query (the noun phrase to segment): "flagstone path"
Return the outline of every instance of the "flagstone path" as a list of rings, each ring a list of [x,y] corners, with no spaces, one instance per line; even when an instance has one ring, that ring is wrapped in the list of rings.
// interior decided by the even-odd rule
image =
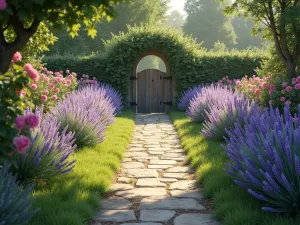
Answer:
[[[178,135],[168,116],[164,114],[136,114],[136,126],[132,141],[128,150],[116,183],[112,186],[111,191],[107,199],[101,201],[102,207],[94,219],[93,225],[219,225],[219,223],[212,218],[206,206],[206,203],[200,190],[197,186],[194,179],[194,171],[184,164],[185,158],[184,151],[181,147]]]

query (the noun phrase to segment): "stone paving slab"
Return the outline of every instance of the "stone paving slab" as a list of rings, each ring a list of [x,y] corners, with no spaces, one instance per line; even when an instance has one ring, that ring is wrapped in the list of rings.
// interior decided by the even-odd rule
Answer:
[[[196,181],[194,180],[187,180],[183,181],[178,181],[171,184],[169,189],[172,190],[177,190],[175,189],[182,190],[192,190],[196,189]]]
[[[129,221],[136,220],[136,217],[133,210],[101,210],[95,217],[95,221],[106,222],[104,221],[111,222],[124,222]]]
[[[200,200],[203,199],[203,194],[198,190],[194,190],[190,191],[186,190],[172,190],[174,191],[170,191],[171,196],[178,198],[192,198]]]
[[[151,161],[150,159],[150,164],[155,165],[172,165],[176,164],[176,161],[174,160],[158,160],[152,159]]]
[[[144,197],[153,196],[164,196],[166,195],[166,191],[165,188],[136,188],[132,189],[123,191],[118,191],[114,194],[117,196],[122,196],[122,197],[131,199],[132,198]]]
[[[141,169],[145,168],[144,164],[140,162],[126,162],[128,163],[123,163],[122,166],[122,168],[127,169]]]
[[[166,184],[159,181],[158,179],[154,178],[141,178],[143,179],[138,179],[136,185],[138,187],[166,187]]]
[[[120,225],[163,225],[160,223],[123,223]]]
[[[182,180],[184,180],[190,175],[187,173],[169,173],[166,172],[163,174],[163,178],[174,178]]]
[[[154,169],[126,169],[125,171],[125,168],[122,172],[126,174],[128,177],[137,178],[157,178],[158,176],[158,174],[156,170]]]
[[[132,203],[129,201],[125,199],[121,198],[116,198],[114,199],[109,199],[103,200],[101,201],[101,205],[102,209],[111,209],[115,210],[122,209],[128,209],[132,207]]]
[[[166,210],[141,210],[140,213],[140,220],[143,221],[161,222],[164,222],[169,220],[175,215],[176,211]]]

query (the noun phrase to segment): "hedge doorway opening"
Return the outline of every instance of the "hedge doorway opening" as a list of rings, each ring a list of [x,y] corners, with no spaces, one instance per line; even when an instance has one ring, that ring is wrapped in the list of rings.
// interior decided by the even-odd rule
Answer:
[[[131,105],[135,112],[140,113],[166,113],[169,111],[172,104],[172,80],[170,74],[170,69],[168,63],[165,58],[161,54],[157,52],[151,51],[151,53],[143,54],[142,56],[138,57],[135,66],[135,76],[131,76],[131,85],[130,83],[131,95],[130,97],[131,101]]]

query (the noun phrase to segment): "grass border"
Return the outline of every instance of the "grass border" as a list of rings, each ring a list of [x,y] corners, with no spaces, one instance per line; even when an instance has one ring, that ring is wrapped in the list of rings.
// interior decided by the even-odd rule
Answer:
[[[93,218],[95,211],[100,205],[100,198],[104,193],[108,191],[115,174],[120,168],[121,161],[124,157],[125,151],[131,139],[134,128],[134,113],[131,111],[126,111],[117,116],[115,123],[108,127],[105,141],[93,147],[87,147],[75,152],[73,157],[77,158],[76,166],[73,172],[66,175],[62,175],[37,186],[32,194],[35,201],[33,208],[42,208],[30,221],[28,225],[80,225],[87,224]]]
[[[300,225],[300,216],[296,217],[291,217],[287,215],[283,215],[263,212],[261,210],[262,204],[243,189],[234,184],[233,180],[224,170],[229,160],[227,153],[221,146],[224,142],[211,141],[207,140],[199,134],[202,128],[202,124],[193,122],[182,112],[171,110],[170,116],[173,123],[178,132],[183,147],[187,154],[187,159],[196,170],[196,179],[204,185],[203,192],[206,197],[213,199],[214,210],[213,214],[217,219],[221,220],[223,225]]]

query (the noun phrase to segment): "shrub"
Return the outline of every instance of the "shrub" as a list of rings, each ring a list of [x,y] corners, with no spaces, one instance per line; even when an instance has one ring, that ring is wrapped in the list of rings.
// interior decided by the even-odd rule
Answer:
[[[253,114],[261,114],[261,108],[254,101],[250,101],[248,96],[242,94],[238,96],[238,93],[228,95],[220,101],[208,105],[208,110],[206,110],[204,115],[205,119],[201,133],[201,134],[207,138],[215,140],[222,140],[225,135],[226,137],[226,130],[229,130],[233,128],[235,123],[238,122],[243,125]]]
[[[17,178],[9,173],[9,166],[5,163],[0,170],[0,224],[11,225],[21,225],[26,224],[31,217],[39,210],[37,209],[30,212],[29,209],[31,208],[32,202],[30,198],[30,194],[32,190],[32,186],[24,188],[18,186]]]
[[[202,85],[197,85],[192,87],[186,91],[184,91],[181,95],[179,99],[178,104],[177,106],[180,111],[186,111],[189,107],[190,103],[195,97],[201,93]]]
[[[73,72],[71,74],[69,70],[66,70],[66,76],[63,75],[63,71],[58,72],[54,72],[50,71],[43,67],[40,72],[36,72],[38,77],[35,81],[28,84],[32,91],[31,95],[25,98],[31,99],[34,104],[38,106],[44,104],[44,112],[49,111],[50,108],[56,105],[58,101],[64,99],[65,95],[75,90],[77,86],[77,80],[76,78],[77,74]]]
[[[86,87],[79,90],[68,95],[63,101],[59,102],[57,106],[51,109],[49,114],[49,118],[56,118],[60,123],[60,130],[66,129],[75,133],[76,143],[78,147],[86,146],[90,145],[94,145],[103,141],[105,128],[110,124],[114,122],[114,113],[115,109],[110,98],[106,96],[105,90],[94,87]]]
[[[224,147],[233,162],[229,166],[228,172],[235,178],[235,183],[244,188],[252,195],[265,203],[265,207],[261,207],[263,211],[278,212],[300,212],[300,166],[299,159],[300,153],[299,149],[300,143],[300,123],[298,119],[300,116],[300,105],[298,111],[298,118],[292,118],[288,104],[284,109],[284,115],[281,115],[278,109],[274,110],[271,106],[269,112],[266,108],[262,116],[255,114],[247,121],[244,127],[239,121],[232,131],[226,131],[229,137],[226,141],[228,145]]]
[[[204,87],[202,87],[202,89],[200,93],[192,99],[190,100],[190,104],[187,111],[187,115],[191,120],[196,121],[202,122],[204,121],[204,117],[205,111],[209,111],[209,106],[210,104],[215,105],[219,101],[225,101],[226,97],[232,94],[232,92],[231,91],[227,89],[227,86],[223,86],[217,85],[212,84],[212,85]]]
[[[113,105],[115,109],[115,113],[118,114],[120,113],[123,107],[122,106],[122,99],[121,95],[118,91],[108,84],[102,83],[99,84],[99,89],[104,90],[106,94],[106,97],[110,98]]]
[[[15,165],[12,169],[13,173],[17,175],[20,180],[25,181],[31,181],[37,179],[48,179],[57,175],[70,172],[75,167],[75,160],[70,161],[69,157],[73,152],[76,147],[74,144],[74,135],[72,132],[68,132],[65,127],[59,134],[60,123],[54,118],[50,118],[46,115],[38,127],[30,130],[31,144],[27,151],[21,154],[14,154],[13,157]],[[38,108],[35,113],[39,118],[43,118],[43,108]],[[29,109],[25,111],[25,116],[31,115],[33,111]]]

